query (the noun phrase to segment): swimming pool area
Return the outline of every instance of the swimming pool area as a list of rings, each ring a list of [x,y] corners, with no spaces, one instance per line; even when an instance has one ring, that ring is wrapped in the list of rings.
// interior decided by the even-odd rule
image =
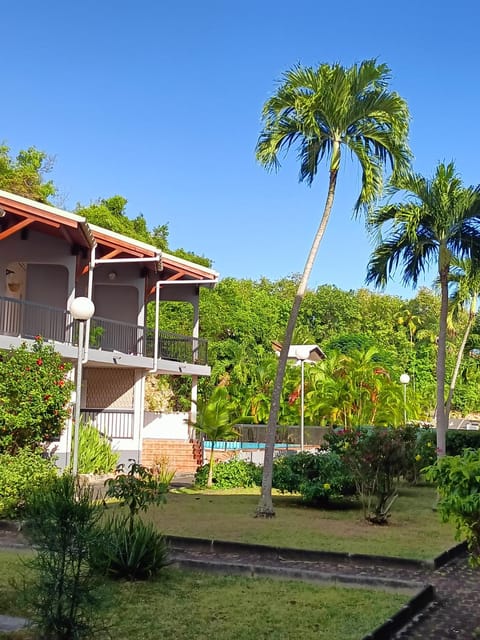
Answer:
[[[220,450],[224,451],[231,450],[256,450],[265,448],[265,443],[259,442],[218,441],[214,442],[214,450]],[[301,444],[285,443],[275,443],[274,447],[277,449],[297,449]],[[204,448],[211,451],[212,445],[212,441],[204,440]]]

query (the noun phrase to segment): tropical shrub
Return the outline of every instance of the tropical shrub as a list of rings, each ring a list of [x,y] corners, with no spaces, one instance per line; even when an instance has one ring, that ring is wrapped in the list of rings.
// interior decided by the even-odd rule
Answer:
[[[20,516],[25,505],[25,501],[31,492],[43,486],[58,474],[53,461],[44,457],[40,450],[34,451],[27,449],[21,449],[14,455],[7,453],[0,454],[0,518],[14,518]]]
[[[365,519],[375,524],[387,524],[391,508],[398,495],[397,490],[400,478],[405,470],[405,444],[401,429],[381,427],[361,427],[354,429],[348,429],[334,430],[325,435],[325,440],[329,445],[332,451],[337,453],[349,470],[353,478],[362,503]]]
[[[62,362],[60,355],[38,335],[31,349],[25,342],[20,347],[11,349],[0,357],[0,452],[15,453],[20,449],[27,447],[34,448],[44,442],[55,440],[60,436],[65,421],[69,415],[68,403],[74,385],[65,377],[72,365]]]
[[[165,500],[165,495],[168,490],[168,483],[162,481],[149,469],[131,460],[127,472],[124,474],[124,465],[117,466],[118,475],[106,481],[106,497],[119,499],[128,509],[127,517],[115,517],[106,522],[101,531],[101,542],[98,546],[93,558],[94,567],[106,575],[132,580],[137,579],[146,579],[154,575],[166,564],[167,550],[163,536],[154,529],[153,525],[143,523],[139,517],[139,512],[147,510],[149,506],[162,504]]]
[[[174,478],[176,473],[176,469],[172,468],[168,456],[160,456],[156,458],[152,467],[152,472],[155,478],[160,484],[164,486],[169,487]]]
[[[24,585],[24,595],[29,608],[29,617],[36,623],[39,637],[65,640],[98,637],[105,628],[98,614],[105,602],[96,577],[90,563],[91,551],[99,543],[98,521],[102,513],[101,507],[93,498],[92,488],[79,486],[74,477],[67,473],[49,481],[31,493],[26,504],[24,532],[31,543],[35,545],[36,554],[26,562],[32,571],[33,578],[29,576]]]
[[[104,575],[113,578],[123,578],[129,580],[146,580],[156,575],[162,568],[168,564],[168,547],[164,536],[157,531],[152,523],[145,523],[137,517],[133,522],[132,527],[126,526],[125,518],[119,517],[113,517],[103,527],[101,533],[101,540],[92,554],[93,566]]]
[[[102,474],[109,473],[115,470],[117,466],[119,457],[119,453],[113,451],[110,438],[100,433],[94,425],[90,424],[81,424],[79,435],[78,460],[78,469],[80,474]]]
[[[472,565],[479,566],[480,562],[480,450],[463,450],[462,455],[441,457],[432,465],[424,469],[426,478],[437,485],[439,496],[438,509],[443,521],[453,521],[456,527],[456,533],[457,539],[466,539],[470,553],[470,561]]]
[[[135,462],[132,458],[128,467],[128,471],[124,473],[125,464],[121,464],[117,466],[117,475],[113,478],[108,479],[105,483],[106,489],[106,497],[119,499],[122,504],[126,505],[128,509],[127,523],[129,529],[133,530],[134,520],[140,511],[146,511],[150,505],[159,505],[165,502],[165,495],[168,490],[168,485],[158,480],[154,473],[144,466]]]
[[[212,478],[212,487],[220,489],[239,488],[256,486],[261,484],[261,479],[262,469],[253,463],[242,460],[238,458],[232,458],[231,460],[217,463],[214,468]],[[205,464],[198,469],[195,475],[195,486],[198,488],[204,488],[208,486],[209,469],[209,464]]]
[[[355,487],[353,478],[339,455],[333,452],[323,452],[317,453],[301,452],[294,455],[283,456],[274,460],[272,486],[283,492],[296,492],[300,493],[304,501],[322,506],[333,500],[337,500],[344,496],[349,496],[355,493]]]

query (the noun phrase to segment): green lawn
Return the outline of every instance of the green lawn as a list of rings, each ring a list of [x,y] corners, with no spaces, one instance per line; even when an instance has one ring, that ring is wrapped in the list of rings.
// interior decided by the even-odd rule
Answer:
[[[298,548],[396,556],[418,559],[431,559],[455,544],[453,526],[441,523],[438,514],[432,510],[435,500],[435,491],[431,486],[404,487],[393,506],[392,515],[388,526],[373,526],[364,520],[362,511],[358,506],[336,510],[322,510],[304,506],[297,496],[275,496],[276,518],[269,520],[253,518],[258,498],[258,490],[179,492],[169,493],[165,506],[150,509],[147,518],[152,519],[165,534],[222,540],[237,541]]]
[[[247,578],[232,576],[224,577],[167,568],[156,581],[145,583],[110,583],[107,588],[111,593],[112,608],[105,618],[109,623],[110,636],[116,640],[209,640],[213,638],[242,640],[261,639],[290,640],[298,637],[304,640],[357,640],[376,628],[403,606],[409,596],[361,589],[328,588],[300,582]],[[13,615],[28,614],[19,606],[17,597],[10,584],[11,578],[17,574],[21,565],[16,552],[0,552],[0,613]],[[31,639],[33,635],[22,633],[0,635],[4,639]]]

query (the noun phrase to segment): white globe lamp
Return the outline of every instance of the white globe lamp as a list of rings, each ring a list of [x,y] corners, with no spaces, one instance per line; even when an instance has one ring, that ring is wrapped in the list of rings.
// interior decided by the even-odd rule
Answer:
[[[74,299],[70,306],[70,315],[79,322],[78,343],[76,377],[76,390],[75,405],[73,443],[72,474],[76,476],[78,472],[79,436],[80,410],[81,400],[82,373],[82,369],[84,341],[84,326],[85,322],[91,319],[95,311],[95,307],[93,303],[89,298],[80,296]]]

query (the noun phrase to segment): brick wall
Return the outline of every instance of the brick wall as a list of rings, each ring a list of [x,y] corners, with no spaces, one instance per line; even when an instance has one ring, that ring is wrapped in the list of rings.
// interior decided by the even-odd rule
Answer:
[[[167,463],[169,468],[179,473],[195,473],[198,467],[201,463],[201,444],[194,442],[185,442],[173,440],[147,439],[143,439],[142,448],[142,464],[148,467],[152,467],[156,464],[161,463]]]

